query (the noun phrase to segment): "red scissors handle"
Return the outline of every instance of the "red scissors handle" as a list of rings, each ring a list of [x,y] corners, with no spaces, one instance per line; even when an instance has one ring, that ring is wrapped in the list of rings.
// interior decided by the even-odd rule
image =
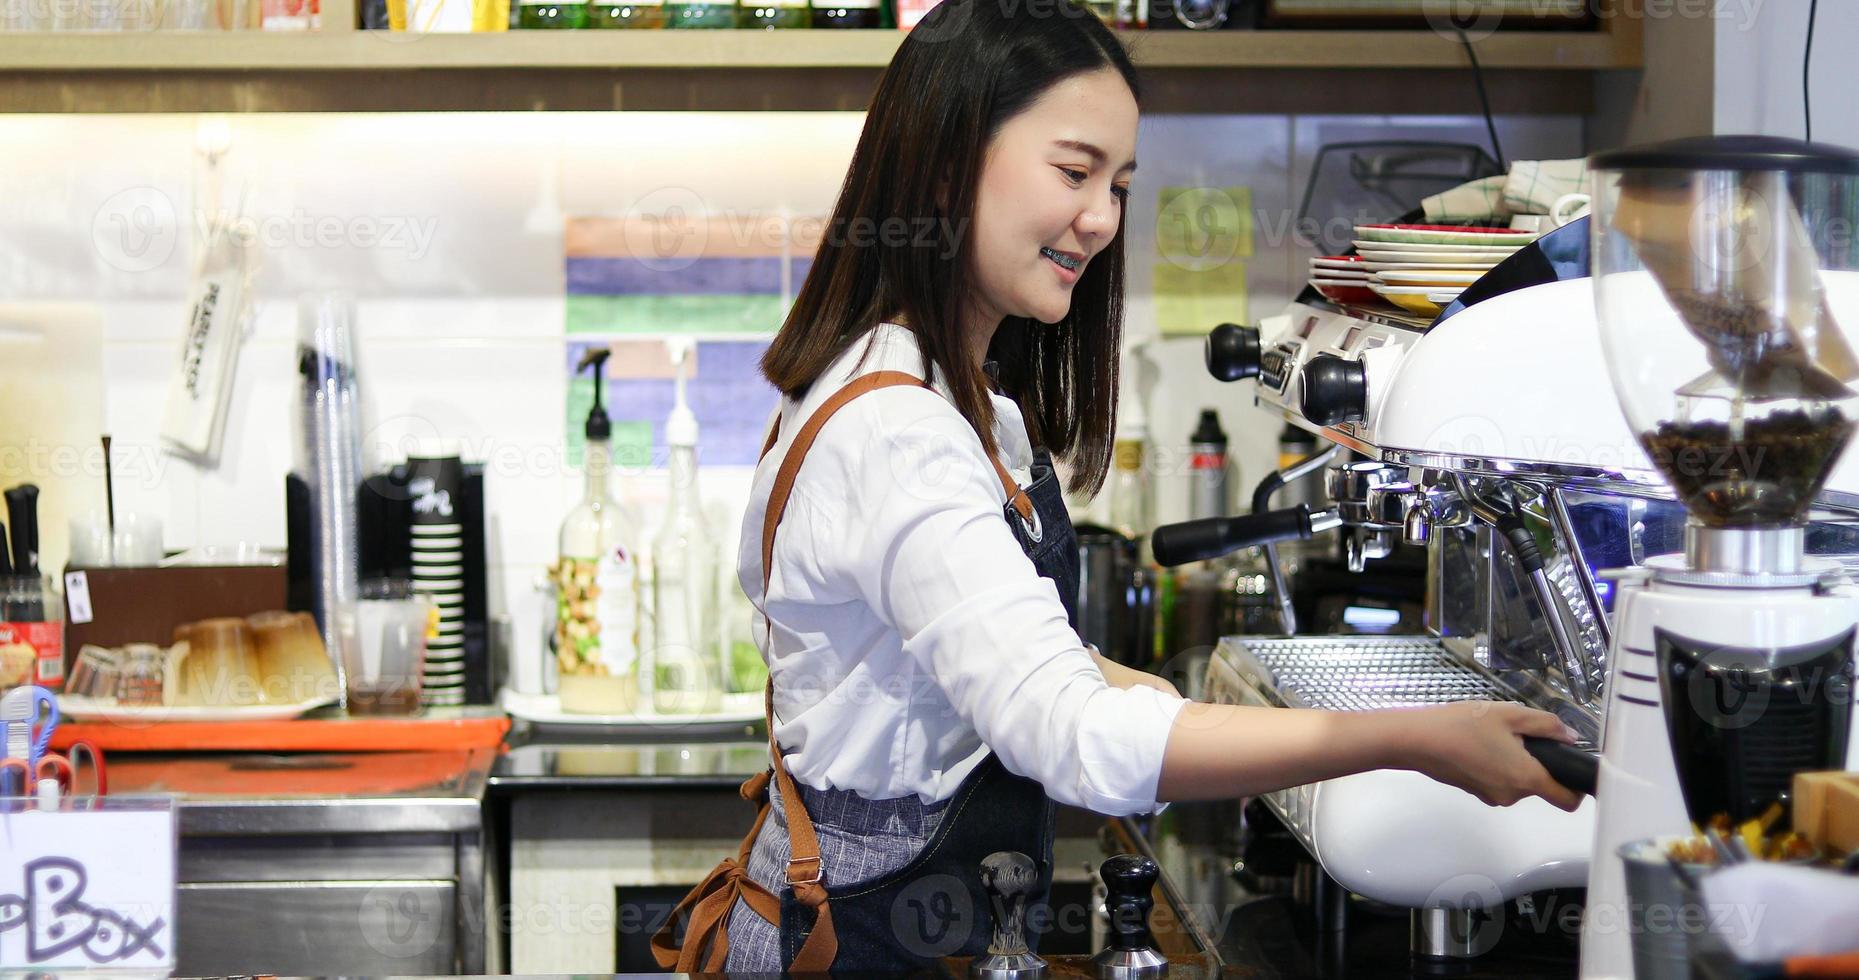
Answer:
[[[94,744],[84,740],[76,740],[68,748],[65,755],[65,762],[70,781],[64,788],[68,794],[75,794],[76,790],[77,773],[87,767],[94,777],[96,786],[94,795],[99,797],[107,795],[107,781],[105,764],[103,754]]]
[[[34,784],[47,779],[51,779],[58,783],[62,793],[66,796],[70,795],[74,780],[74,772],[71,762],[64,756],[54,753],[48,753],[39,760],[35,773]]]

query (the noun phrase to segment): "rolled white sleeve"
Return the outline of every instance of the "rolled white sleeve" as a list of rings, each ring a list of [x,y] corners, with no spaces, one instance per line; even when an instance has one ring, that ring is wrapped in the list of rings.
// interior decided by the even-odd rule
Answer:
[[[1120,690],[1109,686],[1068,621],[1055,584],[1037,573],[1003,518],[1004,491],[975,434],[947,402],[932,392],[901,388],[873,393],[846,410],[861,412],[870,438],[841,442],[856,454],[844,460],[853,499],[815,558],[899,634],[906,655],[932,677],[949,704],[1011,771],[1039,781],[1053,799],[1113,816],[1153,811],[1167,739],[1183,700],[1143,686]]]

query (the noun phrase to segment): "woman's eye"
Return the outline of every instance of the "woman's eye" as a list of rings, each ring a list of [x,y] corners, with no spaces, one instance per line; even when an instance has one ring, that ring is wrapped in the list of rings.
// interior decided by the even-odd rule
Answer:
[[[1128,186],[1118,185],[1114,185],[1112,189],[1113,195],[1121,202],[1127,202],[1130,192]]]
[[[1082,184],[1088,175],[1083,171],[1060,167],[1060,170],[1070,182],[1076,184]]]

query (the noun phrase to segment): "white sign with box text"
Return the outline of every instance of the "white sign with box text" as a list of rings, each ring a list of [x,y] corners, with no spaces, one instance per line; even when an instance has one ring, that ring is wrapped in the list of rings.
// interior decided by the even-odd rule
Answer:
[[[77,798],[52,811],[18,799],[0,800],[0,970],[129,970],[170,973],[175,961],[176,830],[171,800],[160,798]]]

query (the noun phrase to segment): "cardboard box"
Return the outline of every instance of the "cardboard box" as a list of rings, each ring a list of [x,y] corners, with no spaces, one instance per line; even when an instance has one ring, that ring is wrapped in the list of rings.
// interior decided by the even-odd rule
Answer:
[[[1841,857],[1859,850],[1859,772],[1815,772],[1795,774],[1793,784],[1793,828],[1824,851]]]
[[[281,564],[67,569],[65,581],[65,643],[67,662],[88,643],[111,648],[134,642],[170,645],[177,625],[216,617],[241,617],[264,611],[286,609],[286,568]]]

